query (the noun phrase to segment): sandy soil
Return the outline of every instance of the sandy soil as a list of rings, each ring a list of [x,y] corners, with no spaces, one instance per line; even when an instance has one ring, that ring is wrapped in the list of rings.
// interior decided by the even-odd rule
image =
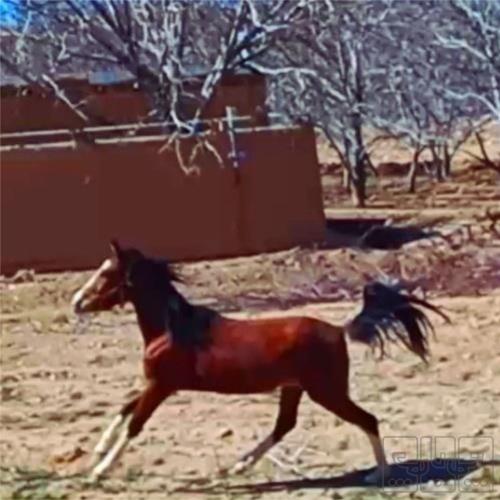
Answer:
[[[180,268],[187,281],[183,289],[191,298],[236,316],[286,314],[307,314],[340,324],[356,309],[362,284],[382,271],[420,282],[436,303],[446,307],[453,321],[449,326],[436,318],[437,335],[429,367],[396,347],[391,358],[376,362],[362,346],[351,345],[353,399],[378,416],[391,460],[421,459],[420,466],[430,466],[427,479],[444,479],[401,488],[366,488],[361,472],[374,464],[368,441],[358,429],[338,419],[304,398],[297,427],[270,455],[243,476],[220,477],[219,471],[233,462],[272,429],[278,395],[226,396],[180,392],[163,404],[108,478],[95,487],[84,482],[89,454],[106,425],[123,403],[142,387],[141,361],[142,345],[133,313],[129,308],[96,317],[84,335],[75,334],[75,319],[67,307],[72,292],[87,279],[88,272],[35,276],[27,271],[14,281],[2,280],[1,395],[1,498],[73,499],[240,498],[441,498],[500,498],[500,465],[484,464],[494,458],[493,442],[498,450],[500,437],[500,239],[479,216],[489,201],[480,198],[466,213],[447,211],[447,225],[473,224],[472,234],[458,230],[450,243],[414,243],[397,252],[361,252],[351,249],[297,249],[266,255],[186,265]],[[498,181],[490,176],[481,190],[498,195]],[[412,218],[419,203],[402,201]],[[433,453],[427,451],[430,438],[437,445]],[[459,454],[462,472],[451,459]],[[431,185],[425,189],[447,191],[442,187]],[[473,465],[480,454],[484,466]],[[335,181],[327,177],[325,185],[335,185]],[[449,461],[433,460],[443,454]],[[435,215],[421,210],[420,217]],[[446,200],[438,191],[436,200]],[[421,438],[421,451],[415,447]]]
[[[78,473],[84,470],[92,447],[112,415],[142,384],[140,373],[141,344],[132,314],[110,315],[96,322],[86,335],[71,335],[71,324],[63,323],[59,331],[37,332],[25,324],[22,331],[6,327],[2,337],[2,432],[0,443],[4,498],[55,498],[136,498],[178,498],[211,497],[222,498],[245,493],[253,497],[279,498],[293,495],[309,498],[353,498],[406,496],[408,492],[366,490],[362,488],[342,488],[338,477],[357,468],[363,469],[372,466],[372,456],[364,436],[354,427],[339,420],[306,399],[302,404],[298,426],[272,454],[281,465],[266,458],[244,477],[232,477],[222,481],[217,478],[219,468],[229,465],[271,428],[276,410],[276,395],[226,396],[180,392],[160,408],[109,478],[98,487],[86,486]],[[483,452],[485,460],[492,456],[491,441],[500,439],[500,348],[498,344],[498,326],[500,322],[500,290],[485,297],[461,297],[436,301],[448,309],[453,321],[453,325],[443,325],[439,320],[431,365],[427,368],[410,355],[397,349],[392,352],[393,359],[375,362],[361,346],[350,345],[352,360],[352,390],[355,400],[379,417],[389,452],[405,452],[410,459],[418,456],[410,437],[438,436],[439,451],[451,457],[458,446],[461,458],[469,458],[473,452]],[[349,302],[306,306],[285,313],[302,313],[323,318],[332,322],[342,322],[355,306]],[[500,482],[497,469],[486,467],[472,475],[476,488],[497,490],[482,493],[482,498],[498,498]],[[301,484],[301,475],[316,478],[316,482]],[[254,489],[258,483],[270,483],[261,490]],[[432,498],[432,490],[417,495]],[[249,484],[248,490],[229,488]],[[445,485],[452,490],[461,483]],[[285,480],[289,483],[282,485],[272,483]]]

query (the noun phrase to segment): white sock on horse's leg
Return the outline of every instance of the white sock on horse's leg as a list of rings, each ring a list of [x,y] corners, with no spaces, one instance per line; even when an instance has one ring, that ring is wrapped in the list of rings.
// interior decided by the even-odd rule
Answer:
[[[271,434],[257,445],[254,449],[242,456],[234,466],[230,470],[231,473],[239,473],[256,463],[263,455],[276,444],[276,440],[274,439],[273,434]]]
[[[378,436],[368,434],[369,439],[379,468],[384,468],[388,466],[381,438]]]
[[[124,421],[124,417],[120,414],[115,416],[110,424],[103,433],[99,441],[94,449],[94,454],[98,456],[99,458],[107,452],[116,440],[117,433]]]
[[[119,436],[111,449],[93,469],[90,476],[92,480],[97,480],[117,461],[130,441],[129,435],[128,424],[132,417],[132,414],[124,419],[122,425],[122,429]]]
[[[381,438],[378,436],[370,434],[367,434],[371,444],[375,457],[377,464],[377,469],[371,473],[365,478],[367,482],[372,483],[379,483],[384,477],[388,473],[389,467],[385,454]]]

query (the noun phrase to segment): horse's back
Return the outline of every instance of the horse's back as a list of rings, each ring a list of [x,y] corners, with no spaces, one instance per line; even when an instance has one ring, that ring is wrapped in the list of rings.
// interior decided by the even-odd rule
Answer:
[[[306,363],[314,362],[311,358],[312,351],[325,352],[320,343],[327,342],[333,345],[341,338],[336,328],[313,318],[302,317],[241,320],[223,319],[212,329],[209,347],[197,351],[196,360],[196,369],[202,384],[206,384],[206,389],[224,392],[254,392],[267,391],[284,384],[300,384],[300,373]],[[330,328],[330,336],[324,331]]]

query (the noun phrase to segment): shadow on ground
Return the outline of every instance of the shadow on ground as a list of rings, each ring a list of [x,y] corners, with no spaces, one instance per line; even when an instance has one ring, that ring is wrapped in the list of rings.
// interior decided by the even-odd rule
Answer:
[[[375,469],[371,468],[334,477],[322,478],[289,480],[248,484],[226,485],[221,484],[202,487],[187,486],[176,489],[176,492],[199,494],[228,492],[239,493],[260,493],[297,490],[304,489],[321,489],[366,488],[376,487],[381,488],[400,488],[417,489],[417,486],[428,491],[456,491],[456,481],[462,481],[460,485],[462,491],[486,491],[493,488],[493,483],[483,483],[479,480],[473,483],[466,480],[466,476],[488,465],[500,465],[500,460],[488,461],[483,461],[460,459],[436,459],[432,460],[412,460],[390,465],[389,475],[377,485],[371,485],[366,483],[366,476]]]
[[[317,489],[321,490],[336,489],[359,488],[369,489],[374,488],[407,491],[421,490],[431,493],[445,493],[459,490],[464,492],[479,493],[491,492],[499,484],[495,478],[487,474],[469,481],[466,476],[487,466],[500,466],[500,460],[483,461],[460,459],[435,459],[433,460],[412,460],[390,465],[389,473],[381,483],[375,485],[367,483],[366,478],[373,468],[348,473],[340,476],[309,479],[299,479],[240,484],[230,484],[227,479],[201,478],[186,480],[183,485],[169,490],[169,493],[183,493],[191,496],[224,494],[249,495]],[[66,498],[72,490],[99,490],[114,493],[128,491],[138,492],[135,480],[147,477],[165,478],[167,484],[173,477],[166,477],[161,474],[139,474],[135,477],[117,478],[109,478],[97,483],[89,483],[87,474],[62,474],[52,471],[30,471],[13,468],[0,467],[6,487],[10,482],[11,498],[34,498],[55,499]]]

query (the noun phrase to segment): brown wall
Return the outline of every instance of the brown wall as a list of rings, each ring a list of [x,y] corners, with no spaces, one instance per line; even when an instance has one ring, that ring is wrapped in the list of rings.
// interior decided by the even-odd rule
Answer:
[[[242,155],[240,168],[221,167],[210,154],[200,159],[201,173],[187,176],[178,167],[175,155],[170,151],[159,154],[160,142],[116,144],[33,150],[23,149],[3,152],[1,164],[1,230],[2,272],[7,274],[25,266],[41,271],[92,268],[107,254],[109,239],[114,237],[156,255],[161,255],[175,260],[220,257],[275,250],[322,239],[325,227],[314,137],[311,129],[287,129],[237,134],[236,141]],[[222,154],[227,153],[227,134],[215,139]]]
[[[254,123],[261,125],[266,125],[267,119],[265,110],[266,94],[266,80],[264,76],[260,75],[235,75],[224,77],[221,84],[216,90],[214,96],[207,109],[205,115],[207,117],[220,117],[226,115],[226,107],[230,106],[235,108],[238,115],[243,116],[250,116],[254,118]]]
[[[0,131],[4,133],[36,130],[71,129],[94,125],[108,125],[124,123],[132,123],[145,118],[149,109],[147,100],[142,92],[133,89],[132,84],[103,87],[90,85],[84,81],[71,81],[64,86],[68,95],[73,102],[85,101],[82,110],[94,121],[87,123],[60,101],[50,96],[44,96],[38,88],[25,88],[21,94],[21,88],[9,87],[2,87],[0,113]],[[255,111],[258,106],[265,108],[266,90],[264,77],[257,75],[237,75],[223,79],[205,113],[206,118],[220,117],[226,115],[226,106],[235,107],[239,116],[258,116]],[[264,124],[261,119],[255,121],[259,124]]]

